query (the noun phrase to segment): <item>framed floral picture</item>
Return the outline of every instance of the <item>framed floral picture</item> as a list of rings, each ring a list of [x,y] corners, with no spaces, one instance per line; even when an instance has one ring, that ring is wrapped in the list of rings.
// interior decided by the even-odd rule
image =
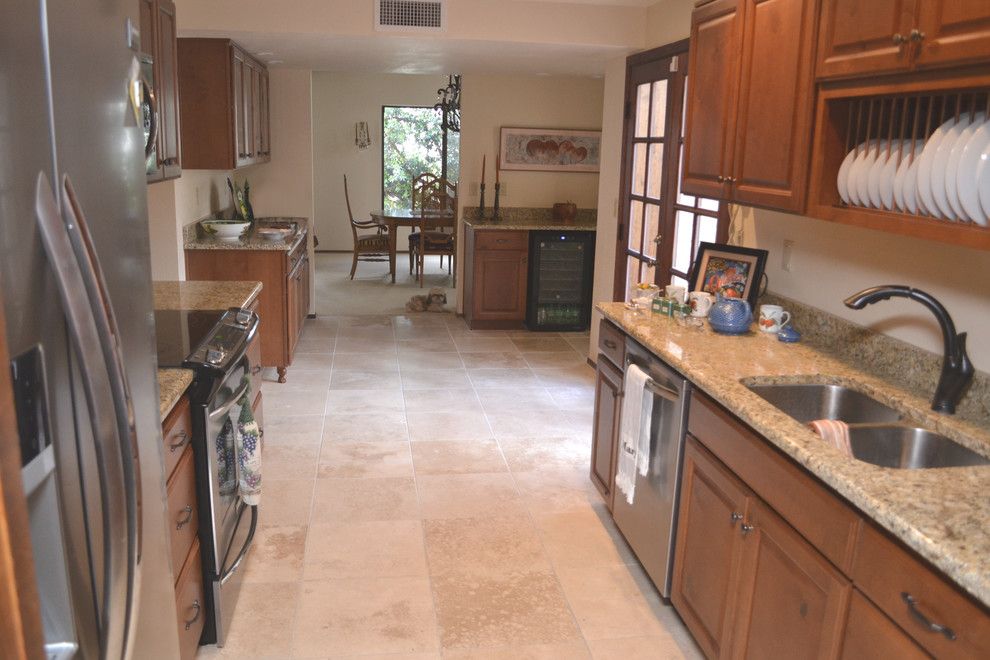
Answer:
[[[598,172],[600,167],[600,152],[601,132],[588,130],[516,128],[502,127],[500,134],[500,169],[505,170],[550,171],[567,172]]]
[[[755,308],[768,253],[766,250],[740,247],[731,245],[702,242],[699,247],[690,281],[690,291],[703,291],[716,295],[745,299]]]

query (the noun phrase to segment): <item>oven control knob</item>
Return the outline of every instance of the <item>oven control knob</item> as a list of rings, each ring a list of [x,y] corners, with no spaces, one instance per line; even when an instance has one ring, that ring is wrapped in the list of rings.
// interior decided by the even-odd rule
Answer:
[[[207,350],[207,354],[206,358],[207,362],[213,365],[218,365],[222,363],[224,359],[225,355],[224,350],[217,348],[211,348]]]

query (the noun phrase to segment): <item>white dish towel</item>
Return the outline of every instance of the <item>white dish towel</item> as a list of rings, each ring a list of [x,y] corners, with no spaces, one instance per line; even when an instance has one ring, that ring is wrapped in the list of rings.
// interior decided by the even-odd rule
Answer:
[[[647,373],[634,364],[630,364],[627,368],[624,377],[623,391],[624,395],[620,418],[620,430],[618,460],[615,482],[616,486],[624,495],[628,504],[633,504],[635,491],[636,473],[646,476],[649,465],[650,429],[651,425],[652,407],[645,397],[650,396],[645,387],[649,378]]]

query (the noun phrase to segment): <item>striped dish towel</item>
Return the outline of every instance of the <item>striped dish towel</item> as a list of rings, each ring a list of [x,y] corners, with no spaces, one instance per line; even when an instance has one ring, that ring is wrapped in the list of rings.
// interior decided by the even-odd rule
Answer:
[[[853,457],[851,446],[849,428],[848,424],[839,420],[822,419],[809,422],[808,426],[826,442],[837,449],[849,458]]]

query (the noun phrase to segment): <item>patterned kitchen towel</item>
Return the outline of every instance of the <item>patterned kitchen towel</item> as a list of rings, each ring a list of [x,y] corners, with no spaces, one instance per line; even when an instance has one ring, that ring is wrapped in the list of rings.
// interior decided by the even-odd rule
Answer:
[[[249,385],[239,403],[240,408],[238,412],[236,406],[231,412],[231,419],[237,419],[236,448],[237,452],[238,482],[239,493],[242,500],[248,505],[254,506],[259,505],[262,485],[261,464],[263,441],[263,433],[254,417],[250,404],[251,398],[251,390]]]

